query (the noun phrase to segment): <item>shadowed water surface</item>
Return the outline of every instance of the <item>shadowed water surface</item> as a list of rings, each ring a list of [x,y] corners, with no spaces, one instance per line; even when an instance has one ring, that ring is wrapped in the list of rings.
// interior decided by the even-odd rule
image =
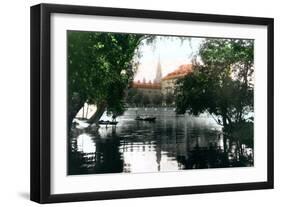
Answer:
[[[80,121],[78,126],[73,130],[73,134],[70,140],[68,160],[68,174],[79,174],[110,173],[132,172],[133,173],[167,171],[173,171],[189,169],[219,168],[226,167],[238,167],[253,166],[253,149],[245,144],[240,142],[234,141],[223,136],[221,127],[210,117],[204,114],[199,117],[195,117],[188,115],[176,116],[173,109],[156,109],[152,108],[148,109],[135,109],[131,108],[126,111],[124,115],[119,117],[117,126],[107,126],[102,125],[98,129],[94,127],[84,127],[88,125]],[[155,122],[135,121],[136,113],[143,115],[146,114],[152,114],[157,117]],[[104,114],[101,119],[105,120],[109,118]]]

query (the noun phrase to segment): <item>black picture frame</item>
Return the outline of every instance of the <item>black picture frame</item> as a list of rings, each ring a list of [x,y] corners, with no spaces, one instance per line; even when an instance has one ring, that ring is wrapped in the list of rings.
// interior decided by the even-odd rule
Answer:
[[[111,199],[173,195],[217,192],[251,190],[260,189],[272,189],[274,185],[274,158],[273,135],[274,109],[273,102],[274,90],[273,75],[274,51],[273,47],[274,43],[274,19],[268,18],[220,15],[161,11],[112,8],[81,6],[63,5],[47,4],[40,4],[31,7],[31,34],[30,38],[31,46],[31,127],[31,147],[30,158],[31,162],[30,187],[30,200],[40,203],[46,203]],[[148,18],[155,19],[188,21],[214,23],[225,23],[255,25],[260,25],[267,26],[267,87],[267,112],[268,116],[267,123],[267,181],[263,182],[256,182],[227,184],[175,187],[144,189],[114,191],[98,192],[91,192],[68,194],[51,194],[50,171],[51,167],[50,154],[51,145],[50,140],[51,121],[50,106],[51,95],[50,52],[50,37],[51,27],[50,16],[54,13],[59,13],[106,16],[119,17]]]

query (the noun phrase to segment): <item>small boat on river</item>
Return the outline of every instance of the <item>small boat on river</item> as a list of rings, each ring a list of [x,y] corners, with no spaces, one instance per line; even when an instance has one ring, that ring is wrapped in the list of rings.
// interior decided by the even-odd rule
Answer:
[[[140,117],[142,116],[137,116],[135,120],[140,121],[147,121],[152,122],[156,120],[156,117],[152,116],[148,116]]]
[[[116,121],[110,121],[106,120],[108,121],[100,120],[98,123],[101,125],[116,125],[119,123]]]

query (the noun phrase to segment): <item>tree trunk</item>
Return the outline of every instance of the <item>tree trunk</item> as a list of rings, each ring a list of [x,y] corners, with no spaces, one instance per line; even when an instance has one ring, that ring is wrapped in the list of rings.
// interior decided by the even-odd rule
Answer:
[[[226,110],[224,108],[222,109],[222,113],[223,129],[223,133],[224,131],[223,136],[223,142],[224,152],[227,153],[227,138],[226,134],[227,135],[226,131],[228,127],[227,120]]]
[[[67,109],[67,125],[68,133],[70,132],[73,120],[81,108],[84,106],[85,100],[83,100],[77,95],[72,97],[74,97],[71,101],[70,97],[69,97]]]
[[[97,109],[93,116],[90,117],[88,121],[88,123],[93,124],[93,123],[97,123],[103,114],[106,108],[106,103],[102,103],[97,105]]]
[[[89,104],[87,104],[86,115],[86,119],[88,119],[88,114]]]
[[[226,127],[227,127],[227,120],[225,115],[223,113],[222,117],[223,121],[223,126]]]

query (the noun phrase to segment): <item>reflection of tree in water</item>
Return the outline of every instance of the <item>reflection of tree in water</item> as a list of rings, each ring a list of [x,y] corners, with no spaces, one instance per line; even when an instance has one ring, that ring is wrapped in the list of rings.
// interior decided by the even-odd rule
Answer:
[[[100,173],[111,173],[122,172],[123,170],[123,161],[121,158],[121,153],[119,152],[120,140],[116,138],[116,132],[114,128],[112,131],[111,137],[110,135],[107,139],[100,139],[100,140],[96,142],[96,150],[93,162],[94,161],[95,165],[90,173],[95,173],[93,172]],[[98,139],[100,138],[99,136]]]
[[[189,120],[182,116],[174,117],[163,115],[155,123],[137,122],[134,120],[125,120],[123,126],[111,127],[102,127],[97,130],[89,128],[83,130],[75,129],[74,128],[72,138],[69,143],[70,148],[68,156],[70,165],[68,166],[69,174],[73,175],[82,174],[111,173],[126,172],[124,173],[167,171],[190,169],[236,167],[253,166],[253,124],[245,124],[238,126],[232,126],[231,130],[228,129],[214,128],[210,125],[204,124],[204,120],[198,118],[194,119],[190,116]],[[138,164],[139,158],[144,155],[145,163],[142,159]],[[85,140],[79,137],[87,135]]]
[[[80,133],[82,133],[81,131],[77,130],[71,130],[68,134],[68,141],[67,145],[68,153],[67,160],[67,174],[69,175],[78,174],[82,174],[80,173],[86,170],[84,168],[82,169],[81,163],[87,163],[86,157],[84,153],[78,151],[77,138]]]
[[[208,146],[200,146],[199,141],[199,136],[197,137],[197,141],[195,146],[191,149],[187,150],[186,156],[181,155],[177,156],[177,160],[183,165],[183,169],[198,169],[213,168],[236,167],[242,167],[253,166],[253,153],[252,148],[246,148],[249,147],[254,147],[252,146],[246,146],[242,141],[246,141],[242,138],[238,139],[228,134],[220,134],[217,136],[221,136],[223,142],[223,146],[219,146],[215,141],[214,143],[210,142]],[[190,143],[188,143],[187,146],[190,147]],[[191,139],[187,139],[188,142]]]
[[[96,146],[95,152],[91,153],[85,153],[77,150],[77,140],[75,137],[72,144],[72,148],[69,152],[69,163],[68,167],[69,173],[67,173],[72,175],[77,174],[81,174],[104,173],[114,173],[123,172],[123,161],[121,158],[121,153],[119,152],[120,140],[116,138],[116,131],[112,129],[112,135],[105,139],[101,138],[98,132],[96,132],[95,137],[95,148]]]

